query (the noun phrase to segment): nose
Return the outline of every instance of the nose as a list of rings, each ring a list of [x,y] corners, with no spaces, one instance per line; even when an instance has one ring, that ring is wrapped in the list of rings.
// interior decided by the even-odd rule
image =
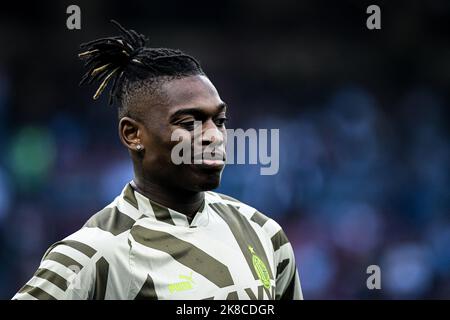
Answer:
[[[203,123],[202,138],[202,144],[203,146],[208,145],[212,143],[214,143],[219,146],[223,144],[224,140],[224,134],[218,128],[216,124],[211,120],[209,120]]]

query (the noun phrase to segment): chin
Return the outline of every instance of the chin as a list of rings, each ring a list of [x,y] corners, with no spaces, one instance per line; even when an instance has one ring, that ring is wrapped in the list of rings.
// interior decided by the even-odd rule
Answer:
[[[186,171],[178,175],[184,178],[181,182],[180,180],[176,181],[179,186],[184,188],[193,192],[197,192],[210,191],[219,187],[223,170],[197,170]]]
[[[199,186],[200,191],[210,191],[215,189],[219,187],[220,183],[220,179],[218,182],[212,182],[203,184]]]
[[[198,191],[209,191],[218,188],[220,184],[221,180],[221,173],[217,174],[211,174],[205,177],[203,177],[195,184],[197,187]]]

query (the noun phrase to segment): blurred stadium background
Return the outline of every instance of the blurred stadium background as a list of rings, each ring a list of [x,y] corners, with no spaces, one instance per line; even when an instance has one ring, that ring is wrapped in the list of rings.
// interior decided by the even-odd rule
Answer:
[[[77,87],[83,66],[76,57],[79,43],[112,33],[113,27],[107,22],[112,18],[149,36],[151,45],[177,47],[197,57],[231,109],[230,128],[280,128],[280,172],[274,176],[259,176],[259,166],[230,165],[225,170],[221,191],[250,204],[279,221],[294,244],[305,299],[351,299],[450,298],[450,154],[449,139],[450,45],[449,40],[450,2],[446,1],[291,1],[248,0],[179,2],[167,1],[95,1],[3,2],[0,11],[0,180],[0,298],[9,299],[31,276],[49,245],[80,228],[86,219],[112,200],[132,177],[128,155],[117,139],[115,109],[107,107],[105,99],[95,104],[91,99],[94,89]],[[368,4],[379,4],[382,11],[382,30],[370,31],[365,28]],[[66,6],[78,3],[82,12],[82,30],[66,30]],[[366,269],[371,263],[381,266],[382,290],[368,290]]]

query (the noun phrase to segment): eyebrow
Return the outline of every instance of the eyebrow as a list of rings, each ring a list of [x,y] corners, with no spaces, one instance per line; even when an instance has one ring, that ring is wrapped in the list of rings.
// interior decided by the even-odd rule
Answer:
[[[195,107],[191,108],[187,108],[178,110],[171,115],[170,117],[170,121],[174,120],[176,118],[182,115],[189,115],[200,116],[205,115],[205,111],[204,113],[200,108],[196,108]],[[221,103],[217,106],[218,112],[219,112],[223,111],[226,107],[227,109],[227,104],[225,103]]]

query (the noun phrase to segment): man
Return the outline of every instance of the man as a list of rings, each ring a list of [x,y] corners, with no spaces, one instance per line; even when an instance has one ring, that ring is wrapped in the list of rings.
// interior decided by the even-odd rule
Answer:
[[[98,81],[100,85],[93,99],[97,99],[111,82],[110,103],[119,102],[119,134],[121,141],[128,150],[134,167],[134,178],[113,202],[89,219],[81,229],[48,249],[32,279],[12,299],[301,299],[302,295],[292,247],[283,231],[278,224],[255,209],[230,197],[210,191],[219,185],[225,162],[226,131],[225,126],[227,107],[195,59],[178,50],[145,47],[145,37],[114,22],[121,32],[121,36],[98,39],[82,45],[80,57],[86,60],[87,71],[80,83]],[[204,150],[213,145],[212,157],[203,157],[200,163],[174,164],[172,151],[177,143],[171,136],[176,131],[189,140],[192,150]],[[203,133],[198,137],[194,137],[194,130]]]

